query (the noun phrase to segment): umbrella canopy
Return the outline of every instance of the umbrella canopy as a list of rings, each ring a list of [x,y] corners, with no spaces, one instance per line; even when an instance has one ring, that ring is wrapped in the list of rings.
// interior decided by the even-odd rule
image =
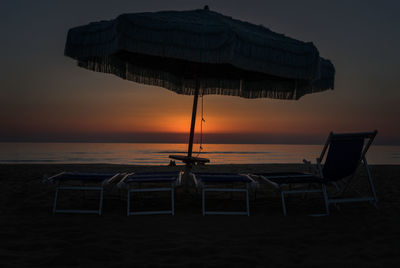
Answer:
[[[306,94],[334,88],[334,67],[330,61],[320,57],[317,48],[310,42],[302,42],[274,32],[261,25],[256,25],[231,18],[205,8],[191,11],[170,11],[123,14],[113,20],[96,22],[69,30],[64,54],[77,60],[79,66],[95,71],[114,74],[122,78],[139,83],[163,87],[180,94],[195,95],[188,155],[191,156],[193,137],[198,95],[216,94],[238,96],[248,98],[260,98],[297,99]]]
[[[200,82],[199,86],[200,94],[219,94],[253,98],[266,97],[284,99],[297,99],[306,94],[332,88],[334,84],[334,68],[331,62],[320,57],[317,48],[311,43],[302,42],[271,31],[263,26],[248,23],[205,9],[187,11],[170,11],[124,14],[113,20],[97,22],[71,29],[68,35],[64,54],[77,60],[79,66],[95,71],[115,74],[119,77],[140,83],[164,87],[181,94],[194,94],[196,86],[196,78]]]

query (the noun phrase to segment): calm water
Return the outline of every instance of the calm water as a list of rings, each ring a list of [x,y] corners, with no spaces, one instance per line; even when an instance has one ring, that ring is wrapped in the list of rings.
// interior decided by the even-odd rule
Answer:
[[[187,149],[187,144],[165,144],[143,143],[0,143],[0,163],[95,163],[164,165],[169,162],[168,154],[184,154]],[[199,156],[211,159],[211,164],[228,164],[265,163],[301,163],[303,158],[314,161],[319,155],[322,149],[323,145],[298,145],[242,144],[207,144],[203,146],[203,151]],[[372,146],[369,151],[367,160],[372,164],[400,164],[400,146]],[[198,145],[195,145],[193,149],[198,150]],[[192,155],[196,156],[197,152]]]

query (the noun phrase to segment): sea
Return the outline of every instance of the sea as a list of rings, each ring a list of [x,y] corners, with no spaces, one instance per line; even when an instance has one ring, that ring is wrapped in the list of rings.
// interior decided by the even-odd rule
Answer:
[[[170,160],[168,156],[172,154],[185,154],[187,151],[187,144],[162,143],[0,143],[0,163],[4,164],[9,163],[34,163],[41,164],[45,163],[66,164],[74,164],[79,163],[90,164],[97,163],[139,165],[164,165],[168,164]],[[315,161],[322,151],[323,145],[262,144],[202,144],[202,150],[198,144],[194,144],[194,149],[193,156],[209,158],[212,164],[252,164],[293,163],[302,163],[303,159]],[[373,145],[367,155],[367,160],[369,164],[389,164],[400,165],[400,146],[395,146]]]

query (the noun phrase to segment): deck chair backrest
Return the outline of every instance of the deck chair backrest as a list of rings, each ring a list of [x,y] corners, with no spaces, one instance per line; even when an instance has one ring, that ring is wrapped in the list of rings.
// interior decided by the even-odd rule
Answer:
[[[321,161],[327,148],[329,148],[322,171],[323,177],[326,179],[334,181],[342,179],[351,175],[356,171],[360,163],[363,159],[377,132],[378,131],[362,133],[336,134],[332,133],[331,132],[323,151],[320,159]]]

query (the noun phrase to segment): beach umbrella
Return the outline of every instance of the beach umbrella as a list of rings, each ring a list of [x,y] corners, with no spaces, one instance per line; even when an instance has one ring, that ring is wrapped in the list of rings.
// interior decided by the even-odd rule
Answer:
[[[169,11],[123,14],[112,20],[96,22],[70,29],[68,33],[65,49],[65,55],[75,59],[80,67],[99,72],[109,73],[134,82],[162,87],[180,94],[194,95],[192,115],[187,155],[171,157],[190,163],[208,160],[192,157],[193,142],[198,96],[213,94],[238,96],[245,98],[259,98],[298,99],[306,94],[332,89],[334,85],[334,66],[330,61],[320,57],[318,50],[313,43],[300,41],[272,31],[265,27],[238,20],[212,11],[207,6],[203,9],[184,11]]]

